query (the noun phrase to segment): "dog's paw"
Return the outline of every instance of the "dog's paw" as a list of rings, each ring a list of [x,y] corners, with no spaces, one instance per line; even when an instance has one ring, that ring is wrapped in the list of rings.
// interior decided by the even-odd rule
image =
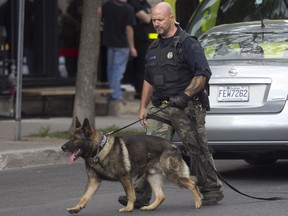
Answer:
[[[201,199],[196,201],[195,202],[195,208],[197,209],[201,208],[202,204],[202,200]]]
[[[75,214],[81,211],[81,208],[77,207],[72,207],[74,208],[67,208],[67,211],[71,214]]]
[[[132,212],[133,211],[133,207],[131,208],[124,207],[124,208],[119,209],[119,212]]]
[[[142,211],[153,211],[156,207],[152,205],[148,205],[150,206],[144,206],[139,209]]]

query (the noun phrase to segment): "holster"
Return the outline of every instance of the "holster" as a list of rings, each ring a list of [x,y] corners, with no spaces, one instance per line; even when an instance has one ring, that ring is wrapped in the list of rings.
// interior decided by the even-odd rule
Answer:
[[[199,92],[198,96],[203,108],[205,108],[208,112],[210,109],[209,94],[208,88],[207,90],[206,88],[204,89],[203,90]]]

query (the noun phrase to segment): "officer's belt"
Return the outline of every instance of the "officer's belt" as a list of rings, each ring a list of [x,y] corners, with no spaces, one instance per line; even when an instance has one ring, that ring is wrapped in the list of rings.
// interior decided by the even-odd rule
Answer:
[[[171,121],[163,118],[153,114],[151,115],[149,115],[149,119],[157,120],[158,121],[169,125],[172,126],[172,125]]]
[[[158,99],[160,100],[162,104],[169,103],[170,99],[171,98],[165,98],[163,99]],[[188,100],[195,101],[199,101],[199,96],[197,95],[192,97]]]

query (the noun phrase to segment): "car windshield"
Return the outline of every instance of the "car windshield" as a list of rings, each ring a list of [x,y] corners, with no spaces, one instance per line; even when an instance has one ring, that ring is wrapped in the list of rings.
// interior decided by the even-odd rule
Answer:
[[[265,32],[257,33],[236,33],[213,33],[208,35],[204,35],[199,39],[204,49],[206,56],[208,60],[220,60],[227,59],[225,60],[246,59],[288,59],[288,33],[263,33]]]
[[[194,14],[192,15],[186,28],[187,32],[192,35],[198,37],[211,28],[218,25],[225,24],[240,22],[244,22],[256,20],[259,20],[259,12],[256,7],[255,0],[203,0]],[[260,7],[261,15],[263,19],[288,19],[288,0],[264,0]]]

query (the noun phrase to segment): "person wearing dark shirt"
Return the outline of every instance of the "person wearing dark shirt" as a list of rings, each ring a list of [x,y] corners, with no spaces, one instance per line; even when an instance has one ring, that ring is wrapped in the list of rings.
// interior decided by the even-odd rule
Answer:
[[[78,57],[80,41],[80,35],[82,15],[83,1],[84,0],[72,0],[68,6],[66,12],[64,12],[61,16],[61,23],[62,27],[60,37],[62,44],[62,51],[65,58],[65,64],[67,72],[69,77],[76,77],[77,71]]]
[[[110,100],[115,101],[121,103],[122,99],[123,100],[121,88],[121,81],[123,77],[129,57],[129,56],[136,57],[137,55],[137,51],[134,45],[134,35],[133,26],[136,24],[133,8],[128,4],[126,0],[111,0],[103,4],[102,16],[103,26],[103,35],[102,40],[103,46],[107,47],[107,79],[110,87],[113,91],[110,96]]]
[[[133,7],[136,19],[136,24],[133,29],[134,29],[134,39],[135,47],[137,51],[138,55],[136,58],[131,58],[128,63],[127,66],[123,81],[131,84],[135,87],[136,93],[135,99],[140,99],[141,95],[144,76],[145,61],[145,57],[147,49],[150,44],[149,35],[150,32],[154,32],[153,27],[151,21],[151,7],[149,3],[145,0],[128,0],[128,4],[129,4]]]

